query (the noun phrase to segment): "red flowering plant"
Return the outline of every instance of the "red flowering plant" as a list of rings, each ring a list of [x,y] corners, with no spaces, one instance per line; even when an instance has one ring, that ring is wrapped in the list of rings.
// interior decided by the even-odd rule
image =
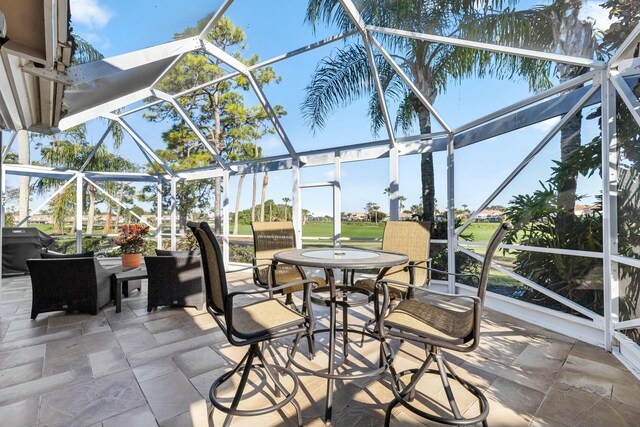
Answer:
[[[136,223],[136,224],[124,224],[120,233],[120,236],[114,239],[114,243],[120,247],[123,254],[133,254],[142,253],[142,250],[144,242],[144,236],[149,235],[149,226],[145,226]]]

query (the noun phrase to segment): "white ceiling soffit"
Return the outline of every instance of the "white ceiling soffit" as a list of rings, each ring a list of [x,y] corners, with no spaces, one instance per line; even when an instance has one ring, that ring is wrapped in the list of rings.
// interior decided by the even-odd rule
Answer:
[[[72,67],[67,70],[67,77],[72,86],[67,87],[64,97],[64,105],[67,112],[65,117],[59,122],[59,129],[64,130],[115,110],[152,96],[149,89],[153,84],[174,62],[181,54],[201,48],[201,42],[199,38],[195,37],[171,42],[121,55]]]
[[[27,73],[22,69],[36,67],[44,73],[58,74],[64,72],[70,61],[71,51],[68,29],[68,0],[0,0],[0,9],[5,17],[7,29],[6,38],[0,40],[0,127],[11,130],[27,129],[40,132],[51,132],[51,128],[57,126],[61,113],[64,85],[48,78]]]

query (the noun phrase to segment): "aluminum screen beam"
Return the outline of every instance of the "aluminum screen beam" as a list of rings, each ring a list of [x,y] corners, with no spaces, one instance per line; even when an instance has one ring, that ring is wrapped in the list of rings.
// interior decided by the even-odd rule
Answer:
[[[50,167],[34,165],[10,164],[3,164],[3,168],[6,174],[14,176],[28,176],[33,177],[54,179],[67,180],[71,179],[75,176],[77,172],[72,170],[55,169]]]
[[[381,84],[380,78],[375,61],[375,57],[371,45],[368,32],[364,21],[356,7],[351,0],[338,0],[360,34],[364,46],[366,51],[370,72],[373,79],[374,85],[377,95],[380,109],[385,125],[390,142],[390,146],[395,146],[396,144],[393,126],[388,111],[383,88]],[[391,197],[392,201],[397,198],[397,191]]]
[[[252,65],[246,67],[249,72],[284,60],[318,48],[343,39],[356,33],[356,30],[339,34],[319,41],[303,47]],[[176,99],[221,82],[242,75],[239,71],[235,71],[220,77],[193,87],[173,95],[172,96]],[[130,110],[120,113],[119,116],[125,116],[148,108],[159,104],[163,101],[158,100]],[[160,79],[153,83],[152,87],[154,89]]]
[[[84,172],[87,167],[99,149],[102,145],[104,141],[113,128],[114,122],[111,120],[109,125],[101,137],[98,142],[94,147],[85,161],[79,170],[79,172]]]
[[[631,89],[622,78],[618,75],[612,72],[610,79],[624,103],[639,126],[640,126],[640,103]]]
[[[170,103],[179,114],[187,125],[194,133],[199,140],[220,165],[223,169],[227,170],[230,168],[217,151],[202,133],[198,127],[193,122],[189,116],[179,103],[172,97],[168,94],[157,90],[153,90],[154,95],[159,98]]]
[[[485,201],[471,214],[467,220],[459,229],[456,234],[457,239],[463,231],[477,218],[478,214],[488,206],[502,191],[506,186],[510,184],[513,180],[553,138],[568,121],[576,115],[599,89],[599,85],[595,80],[593,85],[567,113],[550,131],[542,140],[525,158],[507,177]]]
[[[148,222],[143,218],[131,210],[131,208],[127,206],[111,195],[107,191],[97,184],[90,179],[84,176],[84,180],[89,184],[99,191],[114,203],[127,211],[141,222],[150,227],[150,229],[155,230],[155,227]]]
[[[621,60],[626,59],[631,56],[630,53],[632,53],[638,43],[640,43],[640,24],[639,22],[629,35],[623,42],[611,58],[609,62],[609,67],[611,68],[616,67]]]
[[[614,325],[619,319],[619,291],[618,266],[612,262],[612,257],[618,254],[618,240],[617,236],[618,226],[618,149],[616,117],[616,92],[613,81],[609,79],[610,71],[606,70],[602,72],[601,109],[602,113],[601,120],[602,133],[601,150],[602,202],[602,214],[603,292],[604,318],[604,341],[606,350],[610,350],[615,332]],[[622,84],[627,85],[623,80]]]
[[[602,61],[585,58],[566,55],[550,53],[519,48],[504,46],[449,37],[395,29],[368,25],[367,29],[374,32],[390,35],[400,36],[413,39],[480,50],[531,58],[541,60],[546,60],[554,62],[596,69],[602,69],[606,68],[606,63]]]
[[[4,163],[4,161],[11,148],[13,143],[17,137],[17,133],[18,132],[15,131],[11,132],[11,136],[7,144],[2,152],[1,158],[1,162]]]
[[[581,87],[569,93],[530,107],[526,110],[518,111],[456,135],[455,140],[456,149],[458,149],[532,125],[547,120],[561,116],[571,109],[586,93],[592,93],[592,96],[583,104],[586,107],[600,103],[600,97],[598,91],[591,92],[591,87]]]
[[[454,134],[458,134],[518,110],[555,95],[580,86],[592,80],[595,74],[593,70],[580,76],[576,77],[547,90],[493,112],[480,118],[458,127],[453,130]]]
[[[60,194],[64,192],[69,186],[75,182],[76,175],[74,175],[65,183],[60,187],[53,193],[42,202],[25,217],[20,220],[16,225],[16,227],[20,227],[25,223],[36,213],[40,211],[47,206],[49,202],[50,202],[56,197]]]
[[[216,24],[222,17],[227,10],[233,2],[233,0],[225,0],[212,16],[211,18],[199,34],[199,38],[202,39],[214,28]]]
[[[409,88],[412,92],[438,122],[444,128],[446,132],[452,132],[451,128],[446,123],[430,102],[426,98],[415,85],[400,66],[395,62],[391,56],[377,40],[374,36],[370,34],[369,39],[376,47],[385,59],[392,67]]]
[[[276,114],[259,84],[255,79],[252,73],[248,71],[247,77],[257,97],[270,119],[274,128],[285,146],[291,157],[295,159],[298,155],[293,147],[287,134],[281,124]]]
[[[153,161],[160,165],[166,173],[172,176],[174,174],[170,167],[157,155],[131,127],[123,118],[117,117],[113,117],[113,121],[114,120],[118,121],[123,128],[133,139],[136,143],[140,149],[153,159]]]

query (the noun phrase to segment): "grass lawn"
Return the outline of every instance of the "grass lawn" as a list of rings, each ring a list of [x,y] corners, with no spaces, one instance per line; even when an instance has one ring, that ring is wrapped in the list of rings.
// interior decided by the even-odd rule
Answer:
[[[382,238],[384,227],[384,223],[378,224],[366,222],[342,222],[342,233],[343,237],[352,238]],[[487,242],[495,231],[499,223],[472,223],[467,229],[464,234],[473,234],[473,241],[482,242]],[[333,222],[307,222],[303,227],[303,236],[308,237],[325,237],[330,238],[333,234]],[[245,235],[251,235],[251,230],[250,225],[244,224],[239,224],[238,234]]]

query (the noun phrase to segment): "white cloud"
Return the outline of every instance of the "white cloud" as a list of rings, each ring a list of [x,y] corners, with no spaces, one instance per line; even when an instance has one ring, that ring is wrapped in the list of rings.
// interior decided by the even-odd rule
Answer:
[[[99,0],[71,0],[70,4],[71,10],[71,16],[72,22],[82,24],[92,28],[102,28],[106,26],[113,16],[113,13],[107,8],[99,3]]]
[[[615,20],[609,19],[609,13],[610,9],[605,9],[600,6],[601,2],[599,1],[585,1],[580,11],[579,18],[585,20],[589,20],[594,22],[594,26],[596,30],[603,31],[609,28],[610,26]]]

